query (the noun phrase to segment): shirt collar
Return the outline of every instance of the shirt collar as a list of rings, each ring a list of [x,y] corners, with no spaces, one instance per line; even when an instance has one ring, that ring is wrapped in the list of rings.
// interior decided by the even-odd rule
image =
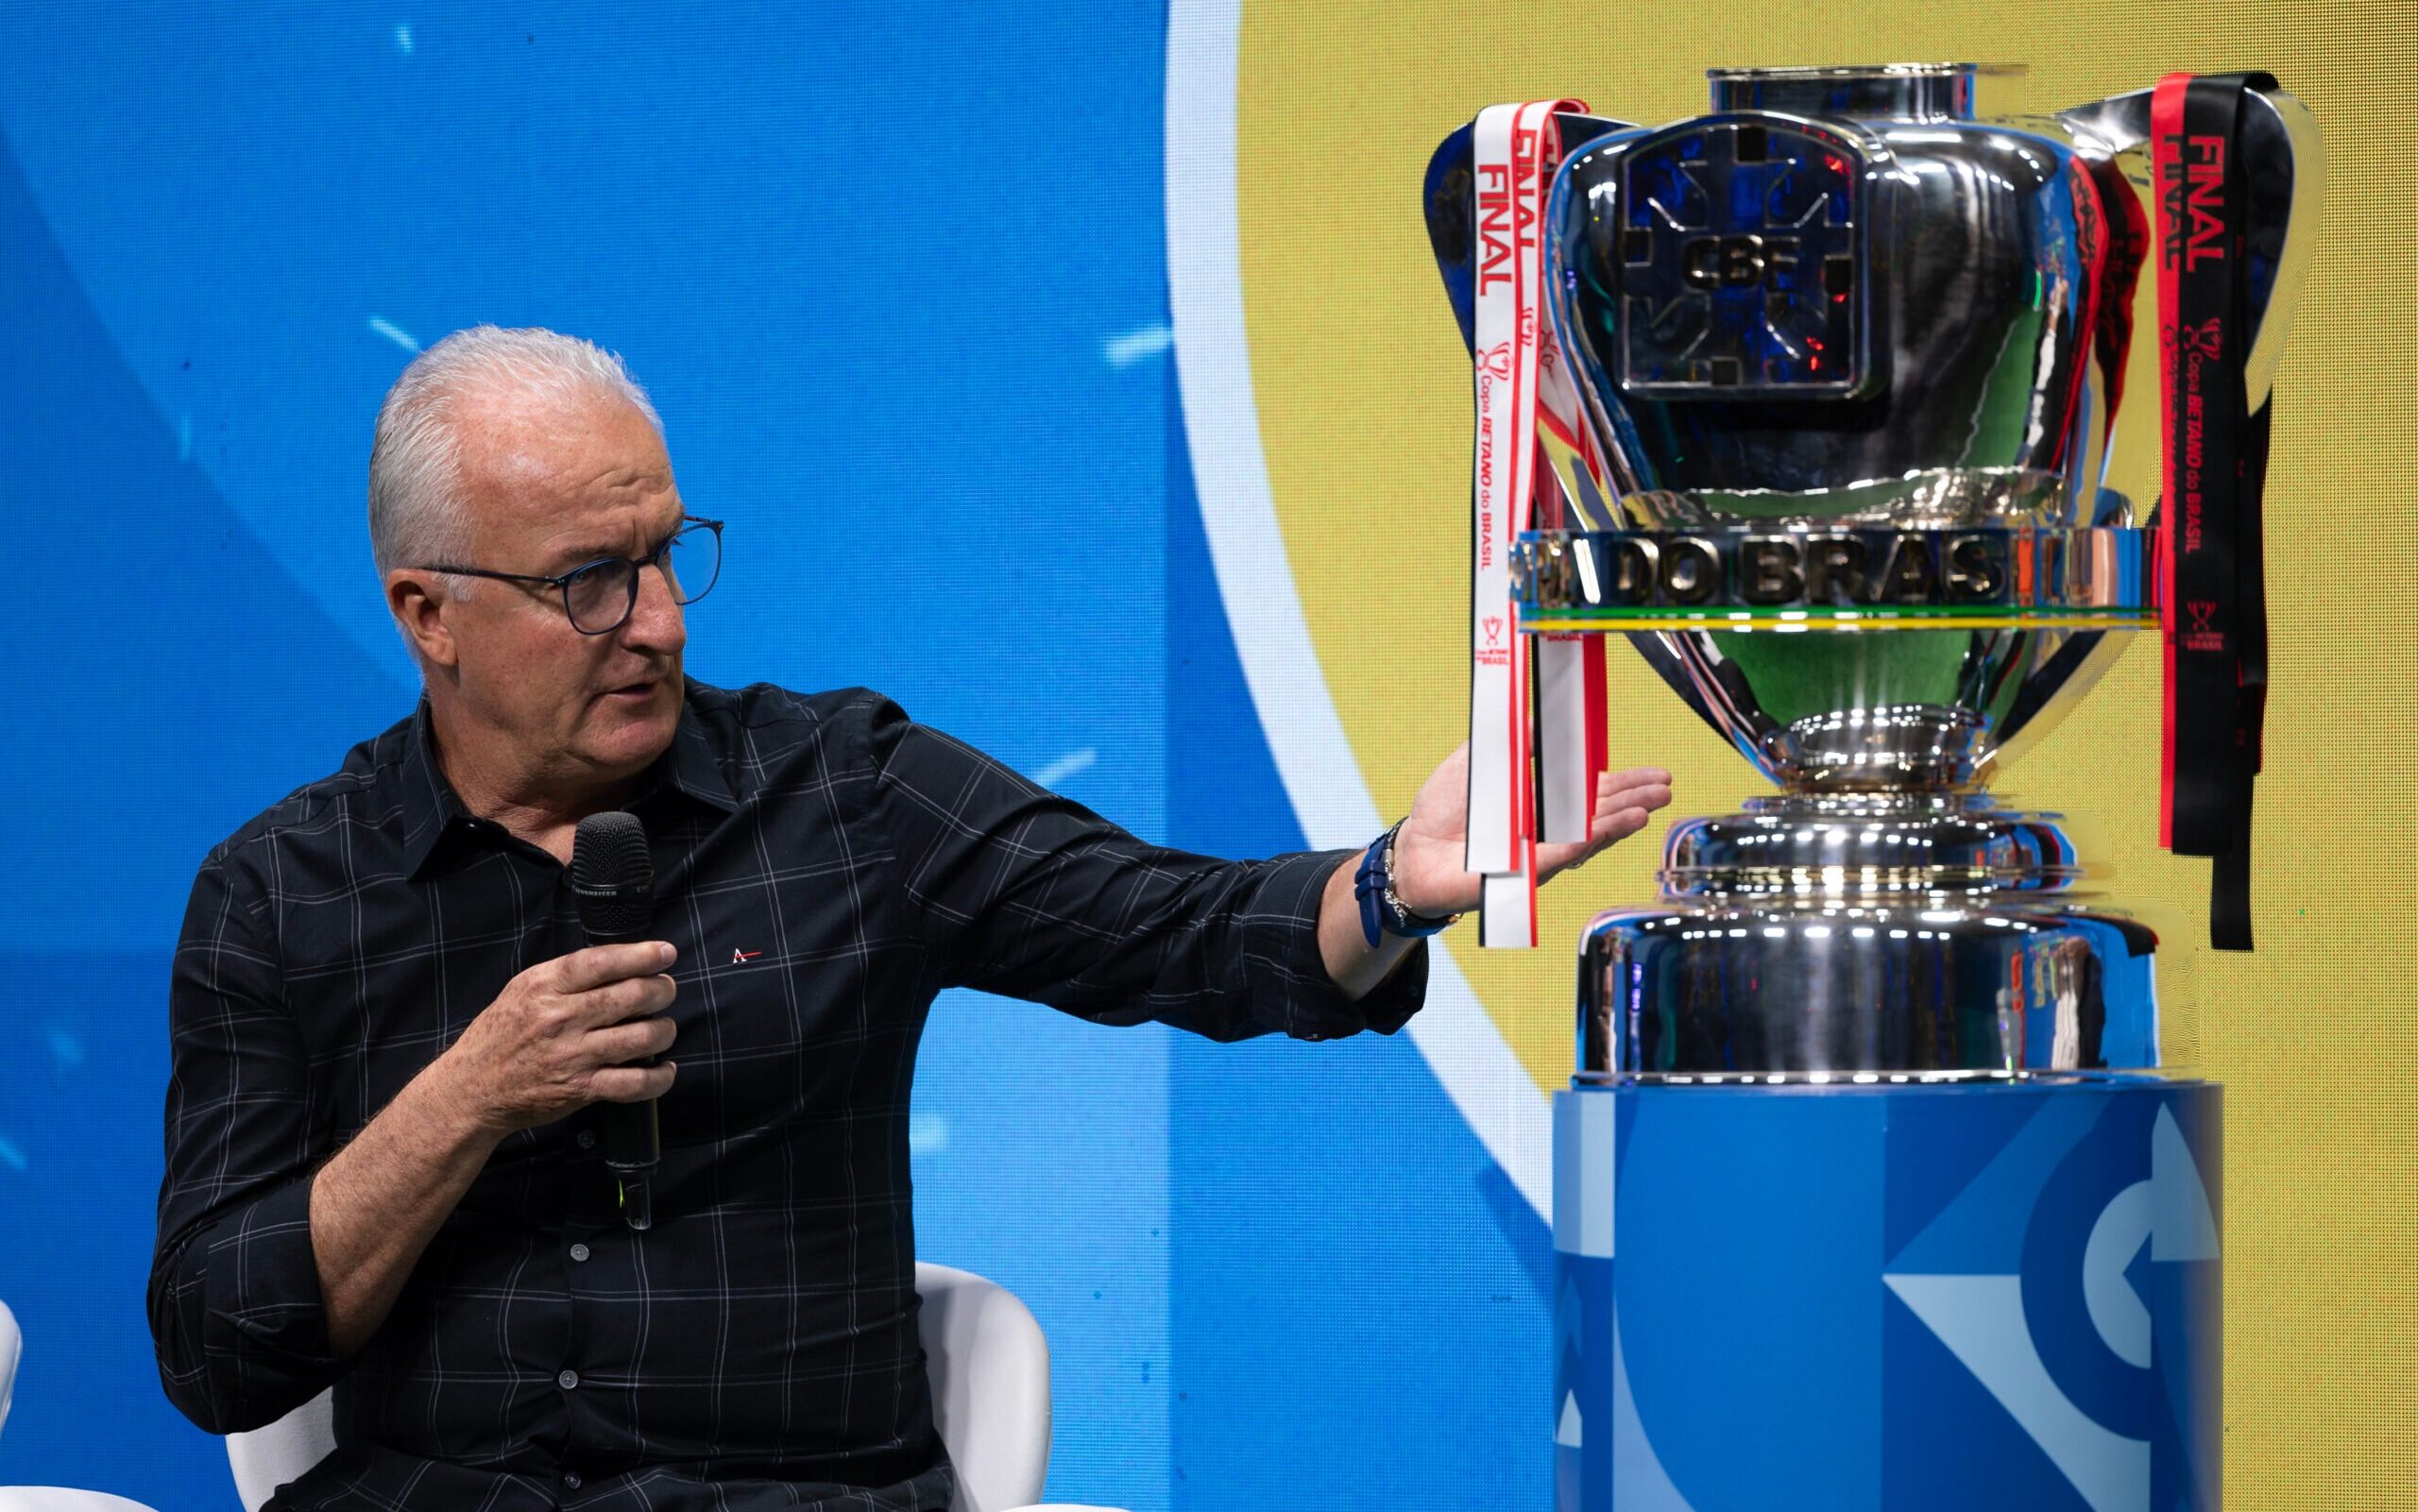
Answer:
[[[423,694],[404,732],[405,747],[400,767],[401,808],[404,829],[404,861],[407,876],[417,879],[444,836],[458,822],[468,818],[458,797],[442,773],[435,756],[429,703]]]
[[[632,805],[645,802],[666,787],[726,814],[740,807],[714,744],[697,713],[693,699],[693,683],[685,686],[682,708],[673,742],[643,775]]]
[[[429,703],[423,695],[408,724],[400,771],[405,872],[413,881],[424,877],[448,837],[488,826],[468,812],[437,763]],[[669,790],[727,814],[740,807],[711,740],[686,693],[673,742],[642,774],[629,806],[634,809],[654,807]]]

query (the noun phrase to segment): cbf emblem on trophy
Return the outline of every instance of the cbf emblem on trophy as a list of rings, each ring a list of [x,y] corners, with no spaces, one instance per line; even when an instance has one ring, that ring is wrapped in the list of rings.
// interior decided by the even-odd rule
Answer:
[[[1475,364],[1471,868],[1487,875],[1486,943],[1534,943],[1533,843],[1578,837],[1604,748],[1600,644],[1616,632],[1779,790],[1734,814],[1681,820],[1668,835],[1659,902],[1601,913],[1580,940],[1576,1077],[1557,1101],[1556,1242],[1563,1270],[1554,1431],[1562,1507],[1944,1506],[2214,1507],[2219,1089],[2161,1068],[2153,931],[2099,897],[2057,815],[2000,806],[1987,785],[2090,687],[2131,632],[2156,631],[2165,664],[2163,840],[2214,862],[2210,931],[2220,948],[2249,947],[2249,821],[2265,688],[2265,585],[2260,544],[2268,397],[2322,192],[2317,133],[2305,109],[2265,76],[2186,76],[2039,120],[1978,120],[1972,65],[1715,71],[1711,114],[1649,129],[1555,100],[1492,108],[1442,144],[1426,177],[1430,236]],[[2165,435],[2162,498],[2135,501],[2104,486],[2143,273],[2154,246],[2161,393],[2134,399]]]
[[[1622,160],[1623,192],[1643,208],[1642,224],[1622,229],[1618,248],[1624,306],[1616,348],[1622,391],[1643,397],[1676,398],[1722,389],[1732,393],[1852,394],[1865,373],[1861,189],[1870,166],[1861,143],[1814,124],[1772,122],[1707,127],[1686,123],[1631,144]]]

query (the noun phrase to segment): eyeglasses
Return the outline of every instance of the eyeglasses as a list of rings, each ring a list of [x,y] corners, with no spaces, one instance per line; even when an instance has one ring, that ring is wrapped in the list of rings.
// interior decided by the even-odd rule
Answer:
[[[578,632],[592,636],[609,634],[626,621],[636,605],[641,569],[659,565],[676,603],[686,605],[705,597],[719,577],[724,521],[683,516],[683,525],[640,559],[606,557],[586,563],[559,575],[519,574],[454,565],[434,564],[419,567],[419,570],[552,586],[559,591],[567,617]]]

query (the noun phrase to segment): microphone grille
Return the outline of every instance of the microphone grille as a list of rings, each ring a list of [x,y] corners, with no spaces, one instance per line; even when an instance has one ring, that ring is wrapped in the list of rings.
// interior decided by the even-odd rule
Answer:
[[[645,928],[652,908],[653,868],[643,825],[636,816],[620,810],[594,814],[581,821],[575,831],[570,882],[579,898],[582,920],[592,936],[635,935]]]

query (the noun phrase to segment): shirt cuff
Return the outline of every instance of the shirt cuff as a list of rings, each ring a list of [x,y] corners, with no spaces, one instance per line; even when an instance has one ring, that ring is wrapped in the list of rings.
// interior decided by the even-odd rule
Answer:
[[[234,1388],[230,1394],[250,1417],[265,1403],[284,1402],[269,1418],[325,1387],[340,1367],[331,1351],[326,1310],[311,1232],[310,1208],[313,1176],[306,1176],[277,1188],[223,1219],[204,1242],[205,1349],[212,1376]]]
[[[1282,1017],[1269,1025],[1298,1039],[1330,1039],[1371,1029],[1388,1034],[1398,1031],[1423,1004],[1430,962],[1426,940],[1417,941],[1384,980],[1355,1001],[1348,998],[1329,975],[1320,944],[1320,918],[1328,881],[1337,868],[1357,862],[1359,850],[1295,853],[1270,859],[1245,937],[1246,955],[1260,981],[1254,982],[1254,994],[1261,1002],[1282,1004]]]

